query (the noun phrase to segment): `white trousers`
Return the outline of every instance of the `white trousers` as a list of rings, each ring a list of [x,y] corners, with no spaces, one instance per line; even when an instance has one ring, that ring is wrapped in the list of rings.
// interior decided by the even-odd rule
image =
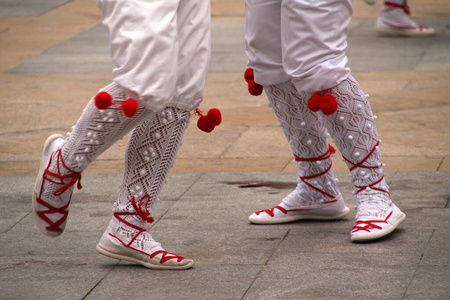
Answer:
[[[348,29],[353,10],[352,5],[353,0],[246,0],[246,52],[248,59],[248,66],[254,69],[255,82],[264,86],[276,84],[287,81],[291,79],[299,92],[315,93],[335,86],[350,76],[350,69],[346,67],[347,59],[345,52]]]
[[[189,110],[196,108],[203,99],[203,91],[209,66],[210,50],[210,1],[197,0],[97,0],[97,4],[102,12],[103,23],[109,32],[112,59],[116,67],[113,72],[113,81],[127,91],[128,96],[140,101],[145,107],[155,112],[159,112],[168,106]]]

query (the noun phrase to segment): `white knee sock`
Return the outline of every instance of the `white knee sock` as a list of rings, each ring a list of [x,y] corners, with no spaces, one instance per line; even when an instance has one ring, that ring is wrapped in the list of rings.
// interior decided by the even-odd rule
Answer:
[[[297,170],[300,177],[299,187],[294,191],[296,195],[291,195],[282,200],[285,202],[301,202],[302,205],[308,205],[321,203],[329,200],[339,195],[339,190],[331,167],[332,161],[330,157],[331,154],[327,139],[328,135],[319,114],[308,109],[307,102],[311,95],[307,94],[299,94],[290,80],[276,85],[266,86],[264,88],[273,109],[278,119],[286,137],[296,158]]]
[[[82,171],[97,157],[117,141],[152,114],[150,111],[140,107],[135,115],[130,118],[124,115],[123,111],[111,107],[104,110],[100,110],[95,106],[93,98],[91,99],[76,124],[72,129],[72,132],[68,134],[68,138],[62,149],[62,154],[65,164],[72,170],[78,172]],[[127,99],[124,90],[114,83],[112,83],[101,90],[108,92],[113,98],[115,102],[122,102]]]
[[[346,163],[350,170],[358,200],[367,201],[379,202],[381,206],[388,206],[391,202],[389,192],[389,188],[384,179],[379,142],[373,114],[370,105],[366,96],[354,78],[351,76],[345,80],[331,90],[332,95],[335,96],[338,103],[338,108],[336,112],[328,116],[324,116],[325,123],[333,139],[344,158]]]
[[[114,213],[127,212],[136,212],[131,201],[133,197],[135,202],[142,202],[141,199],[146,200],[141,205],[150,211],[152,206],[158,199],[160,191],[165,181],[170,168],[172,167],[175,161],[177,152],[181,144],[185,129],[186,129],[190,119],[190,112],[185,110],[171,107],[168,107],[161,112],[156,114],[133,130],[127,145],[125,163],[125,170],[117,201],[114,206]]]

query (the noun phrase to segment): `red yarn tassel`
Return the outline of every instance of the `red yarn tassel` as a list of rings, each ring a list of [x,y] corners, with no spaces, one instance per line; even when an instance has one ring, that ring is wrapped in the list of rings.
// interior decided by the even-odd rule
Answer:
[[[261,95],[263,91],[263,87],[255,82],[254,79],[254,73],[253,69],[249,68],[245,71],[244,76],[244,78],[248,84],[248,90],[250,94],[254,96],[258,96]]]
[[[214,130],[215,126],[216,126],[220,125],[222,121],[222,117],[221,113],[219,109],[215,108],[210,109],[206,115],[203,114],[203,110],[202,112],[199,108],[195,109],[194,114],[196,114],[200,117],[197,122],[197,127],[201,130],[208,133]]]
[[[113,102],[113,97],[108,93],[104,91],[100,91],[94,98],[94,101],[97,108],[102,110],[106,109],[112,105],[117,105],[115,109],[122,109],[127,117],[133,117],[136,113],[138,109],[138,102],[135,100],[130,98],[123,102]]]
[[[338,105],[336,98],[331,94],[331,90],[330,89],[329,94],[324,95],[320,94],[316,94],[312,95],[308,101],[308,107],[311,111],[316,112],[320,110],[321,110],[324,115],[330,115],[337,111]]]

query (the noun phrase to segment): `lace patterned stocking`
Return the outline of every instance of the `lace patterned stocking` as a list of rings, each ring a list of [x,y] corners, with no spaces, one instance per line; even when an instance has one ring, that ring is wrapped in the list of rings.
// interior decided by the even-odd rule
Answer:
[[[384,179],[379,142],[374,119],[368,99],[354,78],[350,77],[332,89],[332,94],[336,97],[338,104],[338,110],[333,114],[328,116],[324,116],[325,123],[334,141],[338,147],[351,173],[352,180],[355,185],[355,190],[359,206],[364,202],[372,202],[371,204],[365,203],[364,209],[358,209],[357,214],[364,214],[381,215],[380,207],[384,207],[382,210],[388,209],[391,202],[389,192],[389,188]]]
[[[331,167],[332,161],[330,157],[328,141],[327,140],[328,134],[318,113],[315,113],[308,109],[307,102],[310,96],[309,94],[299,94],[290,80],[276,85],[266,86],[264,88],[273,109],[296,158],[297,170],[300,177],[299,183],[297,189],[287,197],[283,199],[283,203],[292,205],[292,203],[306,205],[318,204],[329,200],[339,195],[339,190]],[[326,200],[324,196],[328,197]]]
[[[177,152],[181,144],[183,135],[190,119],[190,112],[185,110],[171,107],[167,108],[150,119],[146,120],[133,131],[127,145],[125,163],[125,170],[122,184],[120,188],[118,200],[114,206],[114,213],[120,213],[124,212],[139,213],[128,217],[128,221],[138,225],[140,220],[144,215],[138,211],[143,211],[148,219],[151,209],[154,203],[159,200],[158,196],[162,187],[166,180],[169,170],[173,165],[175,161]],[[133,202],[140,203],[140,208],[136,212],[136,207]],[[134,221],[129,218],[135,218]],[[145,198],[146,202],[142,203]]]
[[[122,110],[118,110],[113,107],[104,110],[100,110],[95,106],[93,98],[91,99],[75,126],[72,128],[72,132],[68,133],[68,137],[66,142],[62,149],[62,155],[67,166],[72,170],[76,172],[81,172],[97,157],[144,120],[153,114],[153,113],[140,106],[136,114],[131,118],[125,116]],[[112,95],[114,102],[124,102],[127,98],[124,90],[114,83],[109,85],[102,89]]]

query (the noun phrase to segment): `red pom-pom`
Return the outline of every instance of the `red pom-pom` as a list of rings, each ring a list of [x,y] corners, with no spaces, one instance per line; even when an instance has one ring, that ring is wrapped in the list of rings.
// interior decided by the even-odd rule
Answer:
[[[244,78],[246,81],[247,82],[251,81],[249,80],[254,80],[254,72],[252,68],[248,68],[245,72],[244,74]]]
[[[311,111],[316,112],[321,108],[321,104],[323,99],[323,96],[319,94],[313,94],[308,101],[308,107]]]
[[[124,113],[127,117],[133,117],[136,113],[138,109],[138,102],[135,100],[130,98],[123,102],[121,104],[118,108],[119,109],[123,109]]]
[[[323,100],[321,103],[320,108],[322,112],[326,115],[330,115],[337,111],[338,105],[336,99],[333,95],[329,94],[327,94],[323,96]]]
[[[202,116],[198,119],[197,123],[197,127],[201,130],[208,133],[212,131],[215,127],[215,125],[214,125],[209,122],[208,121],[208,117],[206,116]]]
[[[209,110],[207,114],[207,122],[215,126],[217,126],[221,124],[222,118],[220,110],[216,108],[213,108]]]
[[[335,148],[333,146],[329,145],[329,151],[330,155],[337,153],[336,152]]]
[[[258,96],[262,94],[263,90],[263,87],[255,82],[254,80],[250,80],[248,83],[248,89],[250,94],[254,96]]]
[[[108,93],[104,91],[100,91],[94,98],[95,104],[98,109],[106,109],[111,105],[113,100],[111,95]]]

